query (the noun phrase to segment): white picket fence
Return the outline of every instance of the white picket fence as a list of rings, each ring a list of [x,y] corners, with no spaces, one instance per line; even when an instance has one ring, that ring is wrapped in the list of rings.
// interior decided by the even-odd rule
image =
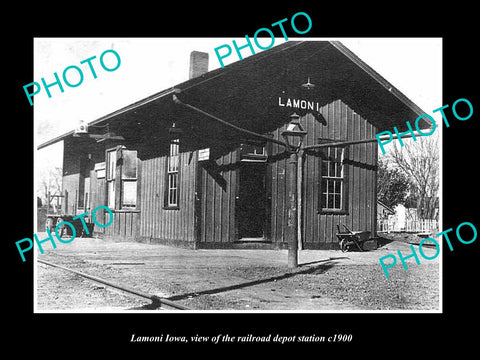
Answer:
[[[413,220],[397,221],[394,219],[387,220],[377,220],[377,231],[382,232],[434,232],[439,230],[438,221],[429,219]]]

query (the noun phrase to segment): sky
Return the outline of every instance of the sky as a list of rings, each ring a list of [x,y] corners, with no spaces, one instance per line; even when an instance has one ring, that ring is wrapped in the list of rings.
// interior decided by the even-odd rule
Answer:
[[[78,87],[72,88],[64,85],[63,94],[56,85],[50,88],[52,97],[49,99],[44,89],[34,97],[35,147],[45,141],[74,129],[81,120],[89,122],[160,91],[187,80],[190,52],[195,50],[209,53],[209,71],[221,67],[213,49],[224,44],[232,45],[232,40],[236,40],[239,44],[244,44],[246,39],[238,38],[35,38],[34,45],[34,81],[39,82],[44,78],[47,84],[54,82],[54,71],[61,77],[64,69],[72,64],[78,66],[83,70],[84,80]],[[432,114],[432,110],[442,106],[442,38],[313,38],[301,37],[288,40],[338,40],[414,102],[423,110],[440,122],[439,113]],[[62,142],[35,152],[35,163],[41,167],[62,166]],[[103,70],[99,63],[100,54],[109,49],[115,50],[121,58],[121,64],[117,70],[109,72]],[[98,77],[95,80],[85,64],[79,62],[96,55],[92,62]],[[234,54],[224,60],[226,65],[234,61],[242,61]],[[75,71],[69,71],[70,82],[76,82]],[[284,43],[284,38],[276,38],[274,47]],[[244,58],[248,56],[247,48],[242,51]],[[107,61],[113,58],[105,56],[105,62],[110,66]],[[29,106],[28,100],[25,96],[25,106]]]

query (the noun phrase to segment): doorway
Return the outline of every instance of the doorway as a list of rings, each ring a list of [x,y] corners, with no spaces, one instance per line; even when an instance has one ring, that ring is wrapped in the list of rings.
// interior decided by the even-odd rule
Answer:
[[[239,178],[238,195],[236,201],[236,210],[238,235],[238,239],[243,241],[248,240],[264,240],[266,232],[267,203],[266,180],[266,175],[267,167],[265,163],[244,163],[239,169]]]

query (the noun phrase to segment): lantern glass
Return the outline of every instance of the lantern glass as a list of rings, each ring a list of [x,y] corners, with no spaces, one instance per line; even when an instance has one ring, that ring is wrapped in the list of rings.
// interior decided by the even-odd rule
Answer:
[[[306,134],[306,132],[301,125],[299,121],[299,116],[295,113],[291,115],[291,121],[287,126],[286,130],[282,132],[281,136],[282,135],[289,147],[291,151],[297,151],[302,146],[303,140]]]
[[[281,134],[283,135],[283,136],[288,145],[293,148],[298,148],[302,145],[303,141],[303,134],[299,134],[291,132],[285,132]]]

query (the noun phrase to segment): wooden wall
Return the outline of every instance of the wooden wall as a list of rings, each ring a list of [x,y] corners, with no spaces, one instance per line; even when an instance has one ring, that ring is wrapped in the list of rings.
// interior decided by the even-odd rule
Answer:
[[[62,211],[67,214],[76,214],[77,207],[80,176],[80,155],[78,152],[78,147],[73,143],[65,140],[64,145],[64,150],[62,174],[63,174],[62,183],[62,195],[68,194],[62,199]]]
[[[349,146],[348,157],[344,164],[348,174],[348,210],[346,214],[321,213],[319,197],[321,175],[320,166],[320,159],[314,155],[307,155],[303,164],[302,229],[304,243],[306,248],[336,248],[338,242],[335,235],[337,231],[336,225],[339,224],[343,231],[343,223],[352,230],[362,230],[370,231],[373,237],[376,230],[376,176],[377,142]],[[336,100],[320,109],[326,122],[326,126],[308,114],[301,118],[301,123],[308,133],[305,139],[305,145],[318,144],[320,139],[343,140],[357,140],[375,137],[376,129],[369,123],[340,100]],[[285,172],[286,160],[281,160],[273,164],[272,177],[272,209],[277,209],[276,213],[272,213],[272,240],[279,242],[285,241],[286,215],[285,206],[287,186]],[[273,156],[283,150],[283,146],[273,145]],[[282,127],[274,132],[274,138],[281,138]]]
[[[237,173],[239,157],[237,151],[232,151],[211,162],[199,162],[199,186],[200,204],[198,208],[199,234],[199,243],[213,243],[220,246],[224,243],[230,243],[236,240],[235,206],[235,202],[237,182]]]
[[[62,204],[63,210],[65,214],[76,214],[77,207],[76,205],[78,200],[79,182],[80,177],[78,173],[75,174],[63,175],[62,186],[62,193],[64,196],[62,199]]]
[[[142,161],[141,179],[140,202],[141,215],[139,225],[139,236],[143,239],[149,241],[165,243],[170,243],[174,242],[180,245],[187,243],[193,243],[195,240],[195,222],[194,215],[195,193],[196,165],[196,153],[188,152],[180,153],[180,174],[179,207],[176,209],[168,209],[164,207],[165,186],[166,156],[149,158]]]
[[[87,222],[93,222],[92,217],[92,213],[98,206],[106,204],[106,188],[105,177],[97,177],[98,172],[94,170],[95,164],[100,163],[105,161],[105,149],[115,145],[111,143],[107,144],[97,144],[94,142],[76,138],[73,138],[64,140],[63,183],[63,190],[68,192],[67,207],[64,207],[66,214],[73,215],[88,212]],[[105,228],[94,226],[94,234],[119,240],[132,240],[138,238],[138,225],[140,217],[140,210],[112,210],[114,216],[114,220],[112,224]],[[78,209],[78,199],[80,188],[80,182],[84,181],[84,177],[80,173],[80,158],[87,159],[87,154],[90,154],[90,158],[86,160],[87,171],[86,175],[91,179],[86,184],[89,189],[85,189],[89,194],[89,201],[88,208],[84,209]],[[95,214],[97,221],[101,223],[105,224],[110,220],[108,212],[100,208]]]
[[[113,223],[107,227],[103,228],[96,226],[94,230],[102,232],[105,236],[110,237],[121,240],[133,240],[138,238],[138,224],[140,215],[140,211],[124,210],[112,210],[114,217]],[[101,223],[106,224],[110,221],[108,212],[99,209],[97,214],[104,214],[103,219],[101,221],[100,215],[96,217],[98,222],[103,221]]]
[[[344,165],[347,169],[348,179],[346,180],[348,204],[348,211],[344,214],[321,213],[319,195],[321,174],[319,157],[312,154],[305,157],[303,175],[302,231],[305,248],[337,248],[338,242],[336,235],[338,223],[343,231],[342,223],[352,230],[370,231],[374,236],[376,229],[376,172],[377,142],[350,146]],[[235,203],[237,192],[239,151],[232,151],[216,159],[213,164],[204,163],[200,165],[200,180],[201,198],[199,211],[200,219],[200,232],[199,241],[203,247],[226,247],[237,240],[235,217]],[[341,140],[357,140],[375,137],[376,132],[375,128],[341,101],[337,100],[322,107],[321,112],[326,122],[326,126],[309,114],[301,118],[301,123],[308,133],[305,139],[305,145],[319,144],[320,139]],[[284,247],[286,241],[287,207],[287,158],[283,146],[273,144],[269,145],[269,163],[267,169],[267,180],[271,196],[269,225],[270,229],[266,234],[276,247]],[[274,138],[282,139],[281,134],[285,126],[273,131]]]
[[[95,227],[95,231],[109,237],[132,239],[193,247],[227,247],[238,240],[236,222],[235,205],[238,188],[240,159],[238,149],[226,151],[211,162],[197,162],[197,151],[180,153],[180,192],[179,207],[175,209],[164,208],[166,155],[149,156],[139,160],[138,194],[137,210],[115,210],[113,224],[106,228]],[[319,198],[321,173],[319,157],[312,153],[305,158],[303,172],[302,232],[305,248],[335,248],[339,245],[335,236],[337,224],[344,224],[353,230],[368,230],[375,236],[376,226],[376,182],[377,142],[350,146],[344,166],[348,169],[348,211],[344,214],[321,213]],[[336,100],[321,109],[326,125],[309,114],[301,118],[301,123],[308,133],[304,145],[318,144],[320,139],[341,140],[351,140],[373,138],[377,132],[374,127],[340,100]],[[267,170],[268,191],[271,196],[267,232],[268,240],[280,247],[286,244],[285,232],[287,220],[286,198],[288,189],[286,168],[288,159],[282,146],[270,143]],[[93,168],[94,163],[104,161],[104,147],[90,150],[93,154],[90,176],[90,210],[105,204],[105,178],[97,179],[97,173]],[[78,174],[71,170],[76,163],[72,153],[83,151],[68,145],[65,157],[69,164],[69,173],[64,174],[64,188],[68,188],[73,194],[78,185]],[[273,131],[274,138],[280,139],[284,126]],[[108,214],[105,214],[104,221],[108,221]],[[103,211],[98,211],[99,220]],[[68,204],[73,203],[73,197]]]

